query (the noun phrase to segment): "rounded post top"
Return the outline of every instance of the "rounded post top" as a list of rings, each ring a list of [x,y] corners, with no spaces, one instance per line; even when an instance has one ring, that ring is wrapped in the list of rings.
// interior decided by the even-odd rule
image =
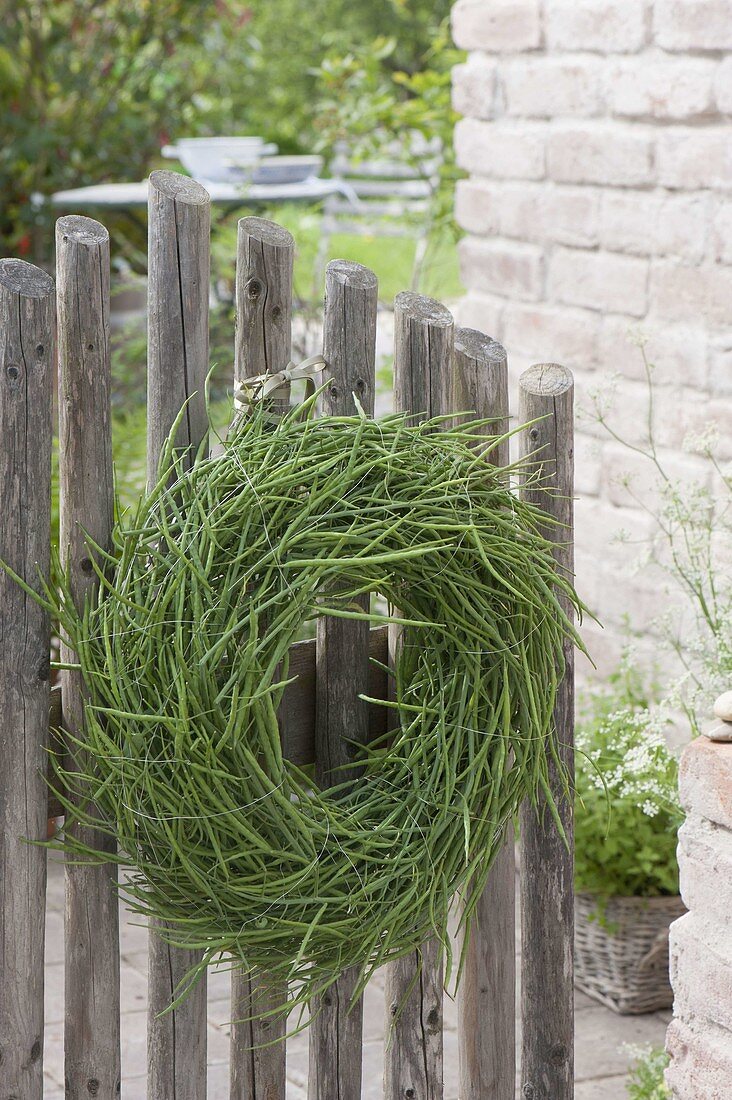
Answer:
[[[435,299],[424,296],[411,291],[403,291],[396,295],[394,306],[395,313],[408,316],[410,320],[432,327],[447,328],[454,324],[452,313],[441,303]]]
[[[567,368],[555,363],[544,363],[533,365],[523,372],[519,381],[520,388],[527,393],[541,397],[557,397],[572,390],[574,382],[572,372]]]
[[[477,330],[469,328],[457,328],[455,334],[455,350],[457,354],[462,354],[466,357],[479,363],[504,363],[508,357],[504,346],[491,337]]]
[[[378,286],[377,276],[368,268],[356,262],[343,259],[333,259],[326,266],[326,284],[334,283],[356,289],[369,290],[375,290]]]
[[[0,285],[21,297],[32,299],[43,299],[49,296],[54,291],[54,280],[47,272],[21,259],[7,258],[0,260]]]
[[[150,195],[157,192],[172,200],[198,206],[210,205],[210,195],[202,185],[192,178],[170,170],[156,170],[149,175],[149,191]]]
[[[271,220],[254,216],[247,216],[238,220],[238,231],[240,239],[245,235],[271,247],[294,251],[295,245],[294,237],[286,228]]]
[[[99,222],[88,217],[73,214],[60,217],[56,223],[56,237],[57,245],[68,240],[78,244],[87,245],[108,243],[109,239],[108,229]]]

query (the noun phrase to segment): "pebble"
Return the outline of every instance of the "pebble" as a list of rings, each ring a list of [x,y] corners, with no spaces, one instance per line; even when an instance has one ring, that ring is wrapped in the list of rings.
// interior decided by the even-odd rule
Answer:
[[[705,732],[707,738],[714,742],[732,742],[732,722],[722,722]]]
[[[718,697],[713,708],[713,712],[716,717],[725,722],[732,722],[732,691],[727,691]]]

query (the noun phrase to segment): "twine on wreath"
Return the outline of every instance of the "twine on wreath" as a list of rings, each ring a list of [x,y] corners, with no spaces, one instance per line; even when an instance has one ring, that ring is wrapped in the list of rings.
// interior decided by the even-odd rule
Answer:
[[[234,406],[237,413],[247,413],[255,403],[276,395],[279,390],[289,383],[303,379],[308,380],[314,379],[326,367],[326,360],[319,354],[310,357],[298,364],[290,361],[285,369],[275,373],[265,374],[236,381],[234,385]]]

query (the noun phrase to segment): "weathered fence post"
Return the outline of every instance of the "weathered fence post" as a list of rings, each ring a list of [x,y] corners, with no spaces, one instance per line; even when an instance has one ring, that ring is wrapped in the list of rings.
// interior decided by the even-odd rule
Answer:
[[[573,938],[574,928],[573,870],[573,806],[556,768],[552,768],[551,785],[568,843],[564,842],[540,799],[538,814],[529,804],[521,807],[522,1007],[522,1096],[529,1100],[571,1100],[574,1094],[574,1042]],[[532,461],[531,473],[541,472],[540,488],[530,482],[523,487],[523,497],[537,504],[555,522],[547,525],[545,534],[554,544],[555,557],[561,572],[570,579],[573,574],[573,380],[570,371],[553,363],[533,366],[520,377],[520,423],[530,425],[521,432],[521,457]],[[564,641],[565,674],[556,698],[554,720],[560,744],[561,762],[572,782],[574,774],[574,653],[571,641]],[[565,599],[564,608],[570,616],[572,608]]]
[[[265,219],[250,217],[239,220],[238,232],[236,293],[235,381],[278,372],[287,366],[291,356],[294,241],[289,231]],[[248,1019],[252,1011],[265,1011],[275,999],[269,997],[266,990],[257,988],[251,976],[239,968],[232,971],[231,998],[232,1023],[230,1065],[230,1100],[285,1100],[285,1043],[271,1041],[285,1036],[286,1020],[277,1016],[262,1020]],[[282,413],[288,405],[289,386],[285,386],[270,399],[273,413]]]
[[[388,964],[386,968],[386,1041],[384,1082],[385,1100],[441,1100],[443,1093],[443,967],[440,956],[441,946],[433,938],[412,954]],[[454,328],[452,314],[438,302],[410,292],[401,292],[395,300],[395,340],[394,373],[395,410],[426,417],[451,412],[452,406],[454,353]],[[399,643],[390,630],[390,648]]]
[[[505,842],[493,865],[488,882],[474,914],[458,998],[458,1033],[461,1100],[483,1100],[494,1097],[498,1100],[512,1097],[515,1085],[515,870],[513,822],[506,825]],[[481,431],[481,438],[503,435],[508,429],[508,373],[506,352],[500,344],[475,330],[457,329],[455,337],[455,384],[453,403],[456,411],[473,411],[478,418],[496,417],[496,425]],[[509,463],[509,443],[505,440],[494,449],[487,444],[486,460],[500,467]]]
[[[161,449],[183,404],[188,401],[186,412],[175,444],[191,458],[208,433],[204,388],[208,365],[208,312],[210,256],[210,198],[204,188],[193,180],[173,172],[161,171],[150,174],[149,192],[148,373],[148,485],[156,481]],[[177,996],[177,987],[192,968],[200,962],[200,953],[171,947],[156,933],[153,921],[149,941],[148,1100],[205,1100],[206,1090],[207,1010],[205,973],[179,1008],[160,1016]]]
[[[209,432],[203,385],[209,366],[209,341],[208,322],[210,283],[210,197],[203,187],[191,179],[171,171],[156,171],[150,175],[149,185],[148,366],[148,410],[147,433],[148,486],[155,482],[161,452],[174,421],[184,404],[188,402],[177,442],[181,448],[191,448],[193,452]]]
[[[103,548],[109,548],[114,506],[111,431],[109,321],[109,234],[101,224],[85,217],[67,216],[56,224],[59,373],[59,433],[60,551],[75,603],[80,607],[98,585],[86,534]],[[120,980],[117,875],[116,864],[91,865],[75,858],[66,863],[65,968],[65,1076],[67,1097],[88,1100],[90,1093],[104,1100],[117,1100],[120,1088]],[[63,726],[74,738],[82,735],[84,720],[84,689],[80,673],[67,669],[62,672]],[[85,844],[102,852],[114,852],[114,840],[87,826],[76,825],[73,834]],[[61,659],[73,663],[76,654],[62,640]],[[68,751],[68,766],[73,769],[75,752]]]
[[[353,743],[366,743],[369,731],[369,705],[358,699],[359,693],[368,694],[369,670],[369,623],[326,617],[318,619],[316,700],[315,775],[321,789],[357,775],[343,769],[353,761]],[[327,265],[326,280],[323,353],[326,363],[324,378],[328,384],[322,395],[322,410],[325,415],[353,415],[357,412],[354,393],[367,415],[373,416],[375,400],[375,354],[378,287],[375,274],[360,265],[336,259]],[[309,1038],[309,1100],[361,1100],[363,999],[349,1009],[358,976],[358,968],[351,968],[317,1001]],[[368,596],[359,601],[368,610]]]
[[[43,1100],[43,977],[46,871],[46,852],[27,842],[45,839],[47,817],[46,750],[48,744],[50,619],[4,572],[0,571],[0,699],[0,1008],[0,1094],[20,1100]],[[20,260],[2,259],[0,271],[0,557],[35,589],[49,571],[54,307],[53,280],[44,272]]]

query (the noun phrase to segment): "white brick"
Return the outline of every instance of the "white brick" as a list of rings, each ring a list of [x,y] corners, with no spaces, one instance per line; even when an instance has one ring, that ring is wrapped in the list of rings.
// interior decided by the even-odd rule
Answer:
[[[716,67],[713,62],[701,59],[677,58],[653,60],[644,54],[642,58],[618,62],[612,68],[608,76],[607,97],[612,112],[621,116],[682,120],[711,113],[714,102],[714,79]]]
[[[630,186],[652,183],[654,178],[653,141],[647,133],[631,132],[622,124],[585,124],[557,128],[550,133],[547,143],[547,164],[550,177],[561,182]]]
[[[723,462],[732,459],[732,439],[728,427],[732,422],[732,400],[725,397],[712,398],[695,390],[658,390],[654,406],[655,416],[654,422],[655,434],[658,445],[674,449],[683,449],[695,453],[703,453],[704,449],[701,442],[710,429],[716,429],[718,436],[714,448],[715,457]]]
[[[654,570],[639,571],[636,560],[643,555],[644,548],[631,543],[627,546],[628,560],[621,566],[610,568],[603,562],[597,563],[599,575],[600,599],[598,607],[599,619],[607,626],[614,626],[623,631],[629,626],[633,633],[648,636],[662,637],[664,629],[662,618],[666,613],[674,617],[674,622],[678,624],[678,615],[684,608],[682,597],[670,588],[668,582],[659,584],[658,573]]]
[[[681,801],[686,811],[703,817],[726,828],[732,828],[732,744],[714,743],[700,735],[685,748],[680,761],[679,786]]]
[[[658,260],[652,262],[650,288],[652,309],[659,318],[679,322],[699,323],[703,318],[710,326],[727,327],[732,319],[732,268],[719,265],[701,267],[677,263],[672,260]]]
[[[691,386],[702,390],[706,388],[708,375],[707,335],[704,329],[688,326],[663,324],[655,325],[648,317],[639,322],[636,318],[607,314],[602,317],[598,346],[598,363],[600,367],[634,381],[646,381],[646,370],[639,341],[644,340],[646,357],[651,366],[654,383],[659,386]]]
[[[502,341],[503,325],[502,320],[503,310],[505,306],[505,299],[475,291],[469,291],[453,309],[456,323],[461,326],[476,329],[488,335],[497,340]]]
[[[653,25],[655,42],[664,49],[679,51],[706,49],[716,51],[732,48],[732,6],[728,0],[655,0]]]
[[[662,481],[654,463],[644,455],[639,455],[623,445],[611,441],[604,446],[601,481],[602,495],[616,505],[635,508],[639,505],[653,509],[658,507]],[[710,482],[710,467],[707,461],[697,456],[660,451],[659,456],[660,462],[665,472],[687,492],[696,487],[708,487]],[[664,600],[664,612],[669,602]]]
[[[603,562],[610,568],[624,569],[627,573],[640,552],[639,542],[648,538],[652,531],[652,524],[644,513],[636,509],[618,507],[603,499],[586,498],[577,500],[575,510],[575,525],[577,545],[584,553],[593,557],[596,562]],[[617,592],[618,615],[631,610],[623,600],[622,592]],[[632,544],[626,540],[626,536],[632,536]]]
[[[480,235],[497,235],[500,231],[500,186],[493,181],[471,178],[457,181],[455,196],[455,215],[459,226],[469,232]]]
[[[532,240],[543,236],[543,228],[539,208],[542,187],[537,184],[507,184],[485,179],[459,180],[456,192],[456,215],[459,224],[467,230],[484,235],[498,235]]]
[[[620,190],[604,192],[601,203],[600,226],[600,243],[604,248],[639,255],[652,255],[656,251],[657,229],[660,205],[660,200],[657,194]]]
[[[560,186],[551,188],[542,184],[541,219],[545,227],[544,233],[546,238],[563,244],[582,247],[591,247],[597,244],[600,201],[600,191],[585,187],[570,187]]]
[[[480,175],[499,178],[540,179],[544,174],[544,150],[546,130],[542,125],[512,125],[500,123],[490,123],[472,119],[464,119],[457,123],[455,131],[455,146],[458,165],[468,171]]]
[[[537,300],[541,295],[543,283],[543,257],[541,249],[523,243],[501,240],[484,240],[472,237],[462,239],[459,247],[462,277],[465,285],[474,290],[510,297],[514,296],[524,300]]]
[[[452,30],[455,43],[461,48],[470,50],[481,49],[491,52],[518,51],[534,49],[541,45],[540,0],[484,0],[457,0],[452,11]]]
[[[576,660],[578,680],[590,683],[596,687],[605,683],[608,676],[616,671],[622,656],[623,646],[617,634],[605,628],[588,617],[580,626],[580,635],[587,651],[588,657],[578,652]],[[582,576],[577,573],[576,584],[579,593],[583,595]]]
[[[605,313],[599,317],[599,330],[595,350],[595,356],[599,368],[614,378],[629,379],[635,381],[644,381],[646,377],[641,351],[638,345],[640,334],[640,324],[637,318],[632,318],[624,315]]]
[[[598,617],[600,597],[600,581],[596,563],[592,557],[575,547],[575,575],[577,579],[576,583],[582,599],[592,614]],[[579,490],[577,494],[582,495]]]
[[[579,496],[596,496],[600,488],[602,461],[602,448],[599,442],[594,438],[577,432],[575,436],[575,490]]]
[[[678,856],[680,872],[680,886],[682,897],[687,908],[725,924],[732,909],[732,832],[697,815],[691,815],[686,819],[679,832]]]
[[[547,42],[550,49],[565,50],[592,50],[604,53],[627,52],[631,53],[640,49],[646,38],[645,0],[566,0],[548,0],[545,14]]]
[[[556,248],[551,258],[549,269],[549,291],[558,301],[593,309],[621,312],[637,317],[644,316],[647,306],[648,262],[642,259],[604,252],[586,252],[572,249]]]
[[[732,1045],[728,1030],[718,1028],[704,1020],[697,1020],[692,1023],[675,1019],[670,1024],[667,1034],[667,1050],[671,1058],[670,1066],[666,1071],[666,1079],[673,1092],[673,1100],[729,1100],[730,1082],[732,1078]]]
[[[498,231],[501,235],[513,238],[521,238],[531,241],[543,239],[546,235],[542,208],[543,184],[504,184],[495,194],[498,218]]]
[[[508,115],[543,118],[592,116],[599,112],[602,102],[599,77],[600,73],[595,59],[576,59],[561,57],[521,58],[503,64],[499,71]]]
[[[467,63],[456,66],[453,70],[452,100],[454,109],[461,114],[479,119],[491,119],[495,113],[495,99],[497,66],[495,62],[478,54],[470,55]]]
[[[710,340],[708,385],[711,393],[716,396],[732,396],[732,332],[718,334]]]
[[[664,186],[689,190],[709,187],[724,190],[732,190],[732,126],[725,125],[712,128],[672,128],[659,135],[657,152],[659,183]]]
[[[696,1017],[709,1020],[722,1027],[727,1027],[732,1019],[732,943],[726,922],[721,927],[692,911],[672,924],[669,939],[671,979],[674,991],[674,1010],[677,1015],[687,1019]],[[732,907],[732,882],[725,895]]]
[[[573,369],[582,368],[586,370],[594,365],[601,318],[596,313],[554,305],[542,304],[537,306],[508,301],[504,311],[504,342],[510,356],[514,350],[524,354],[534,361],[557,361]]]
[[[713,219],[712,241],[713,259],[732,265],[732,200],[720,202]]]
[[[718,109],[721,113],[728,114],[732,114],[732,57],[727,57],[721,63],[718,68],[716,76],[715,85],[716,100]]]
[[[657,225],[657,252],[678,257],[692,261],[700,261],[703,257],[707,246],[708,228],[710,217],[710,196],[703,195],[669,195],[662,200]]]
[[[669,254],[695,261],[701,260],[705,250],[709,214],[706,196],[688,195],[670,195],[609,189],[602,196],[599,236],[600,244],[607,249],[639,255]]]
[[[578,404],[578,417],[584,431],[605,442],[608,440],[608,427],[621,438],[633,445],[647,446],[649,407],[649,396],[646,384],[627,379],[618,385],[611,372],[598,369],[594,377],[594,385],[588,399]],[[603,423],[597,417],[600,409],[602,413]]]
[[[481,235],[498,235],[533,241],[549,240],[576,246],[593,247],[597,242],[597,226],[601,193],[593,189],[585,188],[555,187],[533,183],[504,183],[492,180],[474,178],[458,181],[456,192],[456,218],[462,228]]]

